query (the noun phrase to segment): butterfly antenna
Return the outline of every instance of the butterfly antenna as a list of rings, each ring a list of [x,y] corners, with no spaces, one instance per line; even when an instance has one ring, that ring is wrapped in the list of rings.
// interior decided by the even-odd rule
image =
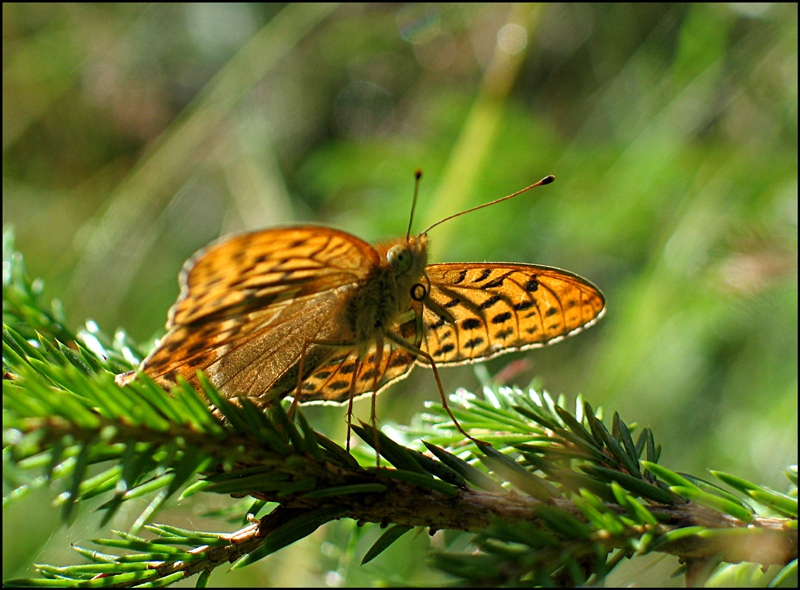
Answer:
[[[412,206],[406,240],[408,242],[410,239],[411,230],[417,199],[418,194],[418,190],[422,173],[421,169],[417,169],[415,172],[415,183],[414,194],[412,202]]]
[[[555,176],[549,175],[537,182],[516,192],[501,198],[495,200],[469,209],[449,216],[433,224],[423,231],[421,234],[427,234],[431,229],[444,222],[454,218],[501,202],[510,199],[528,191],[536,187],[552,183],[555,179]]]

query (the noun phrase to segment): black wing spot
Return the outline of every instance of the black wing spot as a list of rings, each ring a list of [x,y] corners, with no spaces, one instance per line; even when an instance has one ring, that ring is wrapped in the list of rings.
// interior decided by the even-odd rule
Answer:
[[[513,335],[513,330],[509,328],[498,331],[499,332],[495,333],[494,338],[498,339],[502,339],[504,340],[509,336]]]
[[[316,390],[316,387],[313,383],[309,382],[304,382],[301,387],[301,391],[310,392]]]
[[[459,275],[458,278],[452,283],[457,284],[459,284],[465,280],[467,274],[467,270],[466,269],[459,271]]]
[[[461,300],[457,298],[452,298],[451,300],[444,304],[443,305],[444,308],[451,308],[456,306],[460,304]]]
[[[464,347],[473,349],[477,346],[478,346],[484,342],[484,339],[481,337],[478,337],[471,339],[464,343]]]
[[[479,327],[483,324],[479,319],[475,318],[469,318],[461,321],[461,327],[466,330],[471,330]]]
[[[566,302],[566,307],[571,308],[575,307],[577,304],[577,300],[573,299],[570,300]]]
[[[550,308],[545,312],[545,314],[548,318],[549,317],[558,313],[558,309],[554,307]]]
[[[201,340],[197,342],[188,348],[187,351],[188,354],[194,354],[203,350],[207,347],[207,343]]]
[[[539,287],[539,283],[537,278],[533,277],[523,287],[525,291],[529,292],[533,292],[537,291]]]
[[[490,276],[492,271],[488,268],[487,268],[482,271],[482,272],[480,276],[472,281],[473,283],[477,283],[481,282]]]
[[[373,368],[369,370],[360,376],[359,379],[361,381],[365,381],[373,379],[379,374],[377,370]]]
[[[494,305],[502,299],[499,295],[494,295],[482,303],[479,307],[481,309],[488,309]]]
[[[433,357],[438,357],[448,353],[455,349],[455,345],[454,345],[450,343],[445,345],[440,348],[440,349],[433,353]]]
[[[531,300],[527,300],[521,302],[514,305],[514,309],[518,311],[522,311],[530,308],[534,306],[534,302]]]
[[[539,327],[535,325],[535,326],[526,329],[526,332],[529,334],[534,334],[539,331]]]
[[[262,263],[266,261],[271,257],[267,254],[263,254],[257,257],[253,260],[257,263]],[[281,263],[285,262],[286,261],[281,261]]]
[[[406,354],[399,354],[393,355],[388,364],[388,367],[395,367],[409,365],[412,361],[412,357]]]
[[[348,388],[350,386],[350,382],[348,381],[341,380],[330,383],[328,387],[333,390],[339,390]]]
[[[251,280],[251,274],[254,272],[255,268],[254,266],[248,266],[244,268],[237,269],[237,271],[241,273],[241,277],[233,281],[229,282],[229,287],[239,287],[250,280]],[[215,300],[214,305],[219,305],[224,302],[225,296],[221,296]]]
[[[506,277],[505,276],[501,276],[501,277],[489,282],[484,285],[485,288],[496,288],[501,286],[504,282]]]
[[[313,375],[314,378],[320,379],[324,379],[330,376],[331,372],[332,371],[327,371],[323,370],[318,372]]]
[[[213,324],[208,324],[200,330],[198,336],[202,339],[207,339],[214,335],[216,329]]]
[[[492,324],[501,324],[506,322],[512,318],[512,314],[509,312],[505,312],[498,314],[491,319]]]
[[[349,374],[354,372],[355,368],[355,363],[351,363],[341,366],[341,367],[339,371],[341,374]]]
[[[181,342],[177,341],[170,342],[162,347],[162,351],[163,350],[167,352],[174,352],[180,347],[181,343]]]
[[[446,320],[444,316],[439,316],[439,320],[433,324],[429,325],[429,329],[436,329],[442,326],[446,323]]]

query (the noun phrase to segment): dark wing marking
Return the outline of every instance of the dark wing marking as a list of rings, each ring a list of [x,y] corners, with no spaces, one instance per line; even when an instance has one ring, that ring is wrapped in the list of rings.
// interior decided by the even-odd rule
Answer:
[[[357,364],[358,352],[356,348],[342,349],[335,349],[333,358],[323,364],[303,381],[300,403],[345,403],[349,401],[352,386],[353,397],[358,397],[375,391],[380,392],[394,382],[406,377],[413,367],[415,359],[412,354],[389,341],[384,341],[382,354],[376,355],[377,350],[374,344],[367,352],[361,362]],[[357,381],[353,387],[353,378]]]
[[[593,325],[605,312],[604,298],[598,288],[583,278],[556,268],[524,264],[493,263],[431,264],[425,269],[432,288],[424,302],[424,335],[421,348],[430,354],[439,365],[457,364],[490,358],[507,352],[545,346],[559,341]],[[427,364],[424,359],[419,359],[420,364]]]

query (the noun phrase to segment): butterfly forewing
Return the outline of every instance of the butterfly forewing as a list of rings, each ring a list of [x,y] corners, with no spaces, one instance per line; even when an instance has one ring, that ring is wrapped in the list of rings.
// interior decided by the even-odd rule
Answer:
[[[201,318],[221,312],[231,315],[238,310],[244,311],[258,307],[263,308],[282,301],[293,301],[365,278],[371,265],[377,264],[378,255],[373,247],[352,235],[334,229],[310,226],[295,228],[283,228],[253,232],[221,240],[201,250],[187,261],[181,276],[182,291],[178,301],[170,312],[170,325],[187,325]]]
[[[341,317],[349,292],[365,279],[371,265],[377,262],[377,252],[365,242],[341,231],[318,226],[260,231],[225,239],[200,251],[187,262],[181,276],[182,295],[170,312],[167,333],[159,345],[143,363],[141,369],[160,383],[174,383],[178,375],[196,384],[196,370],[204,370],[216,385],[227,394],[254,397],[281,397],[296,388],[298,360],[305,345],[308,370],[332,355],[334,351],[306,344],[316,340],[342,341],[352,337],[342,325]]]
[[[604,299],[599,290],[585,279],[563,270],[535,265],[495,263],[436,264],[426,267],[430,288],[423,317],[424,333],[421,348],[433,357],[437,364],[448,365],[489,358],[505,352],[543,346],[556,342],[593,324],[604,312]],[[429,364],[422,357],[420,364]]]

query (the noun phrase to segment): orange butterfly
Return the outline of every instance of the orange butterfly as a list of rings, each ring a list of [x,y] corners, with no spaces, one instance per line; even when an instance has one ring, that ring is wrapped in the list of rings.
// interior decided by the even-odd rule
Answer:
[[[513,263],[465,263],[427,264],[427,231],[374,247],[349,233],[325,227],[304,226],[257,231],[220,239],[195,254],[185,264],[180,277],[181,294],[169,313],[167,332],[155,350],[141,364],[140,369],[164,387],[174,384],[178,375],[198,387],[196,372],[201,369],[227,398],[245,396],[264,407],[290,394],[300,402],[349,403],[348,425],[352,414],[352,399],[364,394],[376,393],[409,374],[415,363],[432,368],[445,409],[463,434],[467,436],[447,406],[437,367],[484,360],[507,352],[544,346],[564,339],[594,324],[605,313],[604,297],[596,286],[574,274],[551,267]],[[473,209],[488,206],[553,180],[552,175],[523,190]],[[120,384],[131,380],[133,373],[117,376]]]

